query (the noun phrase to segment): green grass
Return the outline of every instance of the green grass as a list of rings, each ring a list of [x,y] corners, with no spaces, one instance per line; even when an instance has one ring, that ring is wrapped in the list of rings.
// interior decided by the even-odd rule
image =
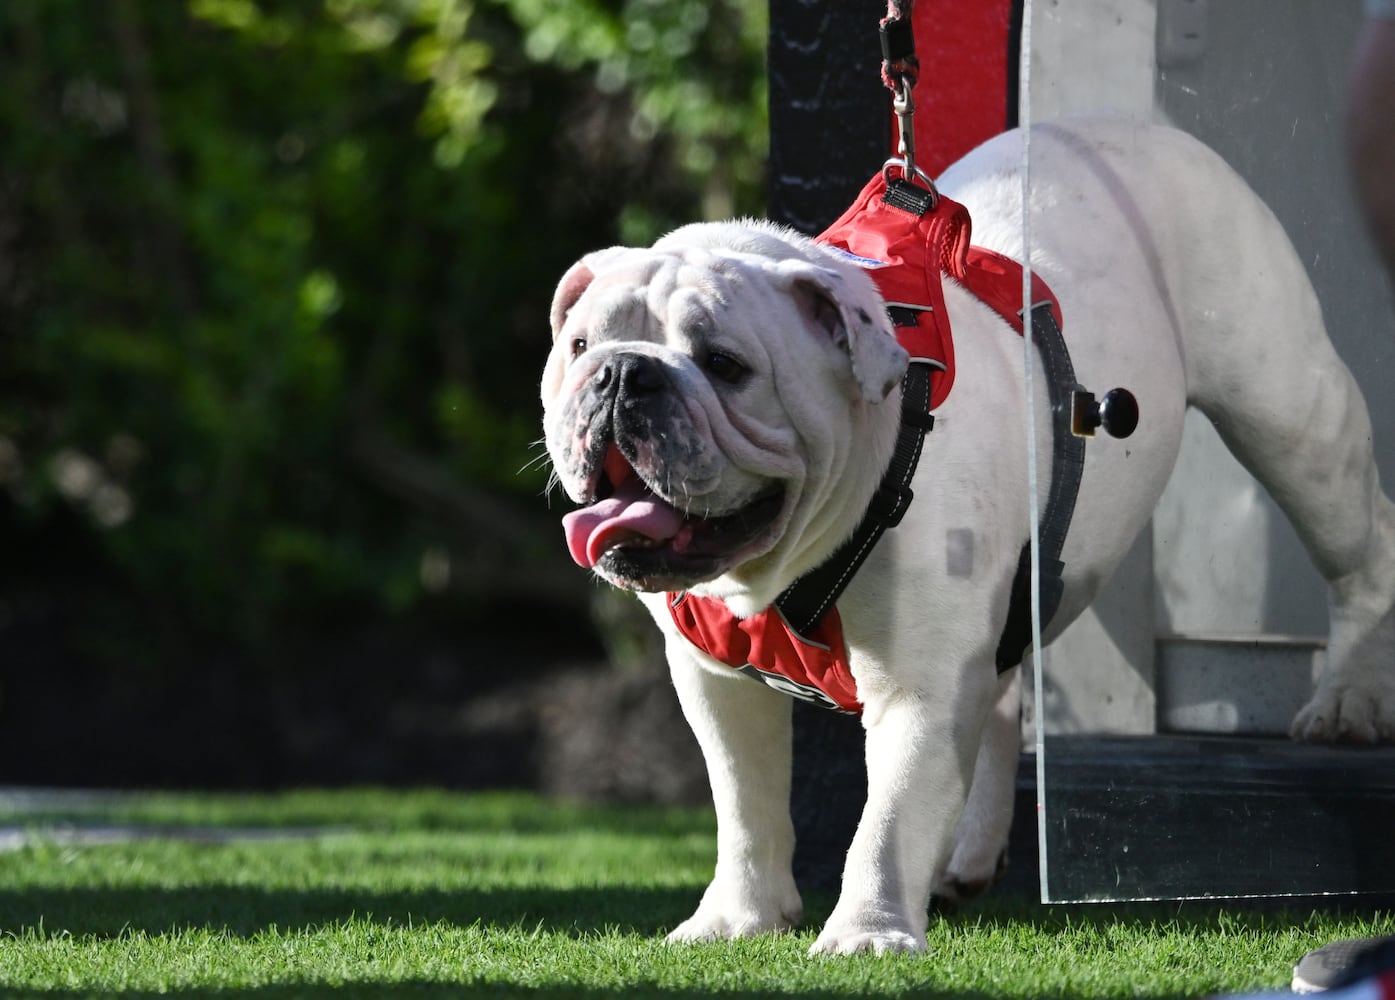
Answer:
[[[933,920],[926,955],[812,959],[804,955],[832,898],[808,898],[810,928],[791,935],[698,946],[666,946],[661,934],[688,914],[711,872],[714,823],[708,811],[591,807],[510,795],[359,791],[256,796],[139,796],[80,809],[0,815],[0,825],[28,825],[39,837],[28,846],[0,853],[0,996],[71,997],[97,996],[436,997],[778,996],[1183,997],[1287,987],[1293,963],[1304,951],[1338,937],[1395,932],[1395,918],[1369,911],[1325,912],[1229,909],[1217,905],[1045,906],[1018,898],[991,897],[957,917]],[[291,839],[208,842],[164,838],[94,846],[68,844],[63,831],[115,822],[157,827],[285,828]]]

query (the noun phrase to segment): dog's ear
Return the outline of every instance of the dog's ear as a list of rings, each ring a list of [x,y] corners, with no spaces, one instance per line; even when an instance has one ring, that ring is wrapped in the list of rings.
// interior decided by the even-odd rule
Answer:
[[[608,260],[625,252],[627,248],[618,246],[588,253],[570,267],[559,282],[555,290],[550,311],[550,323],[553,342],[557,339],[569,313],[587,289]]]
[[[563,276],[554,293],[550,311],[550,323],[553,342],[557,339],[569,312],[592,282],[596,276],[585,257],[572,265]]]
[[[904,375],[909,356],[896,340],[893,328],[880,298],[870,280],[860,274],[849,276],[832,269],[802,261],[788,260],[780,264],[791,292],[808,318],[828,335],[832,343],[848,356],[853,377],[864,399],[874,403],[882,402],[891,394]]]

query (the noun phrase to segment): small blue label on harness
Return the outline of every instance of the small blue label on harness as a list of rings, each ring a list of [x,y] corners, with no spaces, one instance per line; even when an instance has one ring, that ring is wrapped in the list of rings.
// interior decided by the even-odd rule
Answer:
[[[824,248],[837,254],[852,263],[865,269],[878,269],[888,266],[888,262],[857,255],[842,247],[830,244],[821,244]]]

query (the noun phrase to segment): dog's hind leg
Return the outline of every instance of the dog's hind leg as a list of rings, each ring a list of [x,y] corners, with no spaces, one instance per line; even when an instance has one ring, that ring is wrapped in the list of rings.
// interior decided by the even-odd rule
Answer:
[[[1233,206],[1235,229],[1248,234],[1248,245],[1230,259],[1243,262],[1224,284],[1212,278],[1209,303],[1204,294],[1190,304],[1192,333],[1186,342],[1190,401],[1209,417],[1234,455],[1265,487],[1288,517],[1329,586],[1330,630],[1327,667],[1312,698],[1293,721],[1292,736],[1308,741],[1395,742],[1395,507],[1382,490],[1371,441],[1372,429],[1365,398],[1325,333],[1320,307],[1301,263],[1275,219],[1258,202]]]
[[[954,851],[944,871],[937,876],[932,897],[939,906],[952,909],[974,898],[988,888],[1003,874],[1015,802],[1016,779],[1021,747],[1021,669],[1015,668],[999,677],[999,697],[984,726],[968,799],[956,830]]]

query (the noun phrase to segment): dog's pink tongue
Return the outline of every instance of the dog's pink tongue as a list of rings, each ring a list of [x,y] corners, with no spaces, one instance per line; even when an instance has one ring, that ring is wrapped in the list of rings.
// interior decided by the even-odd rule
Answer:
[[[637,536],[657,542],[667,541],[677,535],[683,524],[682,514],[645,490],[637,478],[631,477],[614,495],[589,507],[564,515],[563,526],[571,556],[581,567],[592,568],[607,550],[622,541],[625,536]]]

